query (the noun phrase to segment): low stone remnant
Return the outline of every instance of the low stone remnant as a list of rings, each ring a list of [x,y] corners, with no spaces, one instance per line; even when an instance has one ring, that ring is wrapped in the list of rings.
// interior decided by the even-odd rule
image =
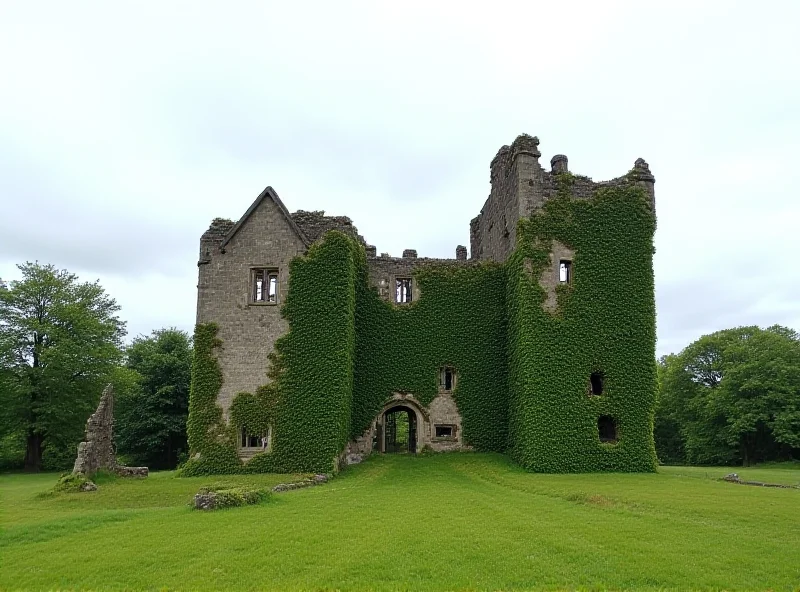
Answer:
[[[221,484],[202,487],[194,497],[193,508],[200,510],[210,510],[254,504],[267,500],[272,493],[278,493],[328,483],[329,475],[317,474],[310,477],[296,482],[282,483],[275,486],[270,490],[266,489],[249,489],[245,487]]]
[[[292,490],[308,487],[325,483],[329,480],[327,475],[317,474],[310,478],[295,482],[285,483],[278,484],[272,488],[272,491],[277,493]]]
[[[741,479],[737,473],[731,473],[722,478],[723,481],[745,485],[765,487],[777,488],[800,489],[800,487],[791,485],[766,483],[757,481],[746,481]]]
[[[349,453],[346,457],[346,464],[349,465],[358,464],[362,462],[363,458],[362,454],[353,453]]]
[[[124,477],[147,477],[150,470],[146,467],[129,467],[117,464],[113,444],[113,388],[110,383],[103,391],[97,410],[90,417],[87,421],[85,440],[78,445],[78,451],[72,474],[79,474],[87,476],[94,475],[99,469],[104,469]]]
[[[146,477],[149,475],[149,471],[148,467],[132,467],[121,465],[116,465],[114,469],[115,474],[122,477]]]

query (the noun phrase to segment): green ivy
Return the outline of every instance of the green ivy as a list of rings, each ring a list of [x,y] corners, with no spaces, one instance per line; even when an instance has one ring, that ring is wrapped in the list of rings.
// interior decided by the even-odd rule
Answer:
[[[212,323],[196,325],[194,340],[194,346],[187,427],[187,433],[190,452],[190,458],[181,470],[181,474],[187,476],[221,473],[237,473],[242,464],[237,455],[235,437],[223,418],[222,410],[216,402],[222,385],[222,373],[216,358],[214,350],[222,344],[217,335],[218,327]]]
[[[571,178],[566,174],[558,179],[559,194],[528,220],[519,221],[517,249],[508,262],[509,375],[510,387],[509,453],[525,468],[540,472],[655,471],[656,462],[652,433],[653,411],[656,388],[654,283],[652,261],[655,220],[645,192],[633,182],[598,189],[590,201],[570,197]],[[550,264],[550,247],[555,239],[574,251],[571,285],[558,289],[558,310],[554,315],[543,308],[546,292],[539,282],[541,271]],[[597,423],[600,416],[611,416],[616,422],[619,439],[617,444],[600,444]],[[596,371],[604,375],[603,395],[588,396],[589,376]]]
[[[466,443],[478,449],[500,451],[505,449],[507,429],[505,314],[505,282],[503,265],[486,262],[463,267],[450,264],[436,264],[419,269],[414,278],[423,296],[409,305],[395,305],[381,299],[375,289],[368,285],[365,260],[360,260],[356,317],[356,357],[351,438],[359,437],[367,428],[393,392],[411,393],[426,407],[437,396],[440,367],[449,366],[455,370],[457,379],[454,397],[462,417],[463,436]]]
[[[197,325],[188,431],[192,457],[183,470],[184,474],[243,472],[332,472],[348,441],[363,434],[393,392],[411,393],[426,407],[437,396],[439,371],[444,365],[455,368],[457,379],[454,397],[462,417],[463,439],[477,450],[508,451],[522,466],[539,472],[612,471],[652,471],[655,467],[652,427],[655,390],[655,312],[652,261],[655,220],[645,192],[631,178],[627,183],[600,188],[592,200],[574,199],[570,194],[574,178],[568,174],[557,176],[558,194],[530,218],[519,222],[517,248],[506,264],[438,262],[420,266],[413,277],[423,297],[406,306],[385,302],[370,284],[365,248],[347,235],[333,231],[290,264],[289,290],[282,312],[291,330],[276,342],[268,373],[270,384],[234,397],[227,425],[216,400],[223,379],[212,350],[219,345],[214,325]],[[557,311],[547,312],[542,305],[547,295],[538,278],[549,264],[553,239],[574,250],[573,282],[557,287]],[[236,453],[237,436],[243,427],[250,433],[263,433],[272,425],[272,452],[258,454],[243,465]],[[620,440],[616,445],[599,442],[597,420],[604,414],[616,419]],[[586,393],[591,372],[601,371],[606,379],[603,396],[591,397]]]

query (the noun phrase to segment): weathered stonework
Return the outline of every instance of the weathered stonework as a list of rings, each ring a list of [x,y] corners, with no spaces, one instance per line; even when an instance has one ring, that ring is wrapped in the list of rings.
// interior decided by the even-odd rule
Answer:
[[[551,313],[555,313],[558,307],[556,288],[561,284],[560,273],[560,263],[565,260],[571,263],[574,259],[575,255],[574,251],[570,249],[558,241],[553,241],[550,251],[550,265],[542,270],[539,280],[540,285],[545,289],[547,296],[542,305],[544,309]],[[570,283],[573,278],[569,277]]]
[[[78,445],[77,456],[72,473],[89,476],[94,475],[99,469],[104,469],[122,476],[148,476],[148,467],[128,467],[117,464],[113,444],[113,388],[109,383],[104,390],[97,408],[87,421],[86,434],[86,439]]]
[[[267,382],[268,355],[273,351],[276,340],[289,330],[279,311],[288,291],[289,263],[334,228],[356,238],[365,248],[369,280],[381,298],[399,308],[409,303],[397,301],[398,282],[410,280],[411,303],[423,298],[415,274],[426,266],[458,268],[479,265],[486,261],[505,262],[517,247],[517,222],[543,207],[547,201],[563,194],[563,181],[568,178],[570,194],[577,199],[591,199],[600,188],[634,181],[644,188],[655,208],[654,179],[645,160],[639,158],[627,175],[603,183],[569,173],[567,156],[560,154],[551,158],[549,171],[540,166],[539,138],[522,134],[510,145],[501,147],[490,166],[491,191],[479,214],[470,223],[470,257],[465,246],[457,245],[454,259],[421,258],[415,249],[405,249],[400,257],[378,254],[377,247],[366,243],[349,217],[300,210],[290,214],[271,186],[264,190],[238,222],[216,218],[200,239],[197,315],[197,323],[216,323],[221,344],[216,353],[223,376],[222,387],[217,400],[226,418],[233,399],[240,392],[252,393]],[[375,441],[388,412],[401,407],[415,416],[417,429],[416,449],[453,450],[467,447],[462,432],[462,419],[453,392],[441,392],[425,407],[410,393],[394,393],[363,435],[351,442],[336,463],[357,462],[374,449],[383,450]],[[530,280],[540,283],[547,295],[542,307],[553,315],[558,313],[559,262],[572,261],[577,254],[567,245],[554,241],[550,248],[550,266]],[[254,274],[261,270],[276,274],[276,292],[274,301],[254,300]],[[261,451],[249,446],[240,446],[239,455],[244,461]],[[437,425],[445,429],[438,430],[449,435],[437,437]]]

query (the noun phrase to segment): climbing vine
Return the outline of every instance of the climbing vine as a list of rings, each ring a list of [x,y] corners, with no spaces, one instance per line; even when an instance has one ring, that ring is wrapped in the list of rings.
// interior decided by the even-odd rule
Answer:
[[[187,427],[188,442],[192,456],[180,472],[187,476],[207,474],[236,472],[241,464],[236,453],[235,441],[223,418],[221,409],[216,400],[222,385],[222,373],[216,358],[214,350],[222,344],[217,337],[218,327],[212,323],[196,325],[194,339],[194,346]]]
[[[183,470],[185,474],[278,471],[332,472],[348,441],[362,435],[392,393],[411,393],[425,406],[437,396],[440,367],[455,368],[457,379],[454,397],[461,414],[464,442],[478,450],[507,451],[523,466],[536,471],[557,472],[612,470],[647,471],[655,469],[652,417],[656,380],[652,252],[655,220],[645,192],[632,181],[599,188],[591,200],[571,197],[572,175],[557,176],[557,194],[529,219],[519,220],[517,249],[505,264],[486,262],[440,262],[419,266],[413,278],[422,297],[405,306],[385,302],[371,284],[363,245],[335,230],[291,262],[288,295],[281,311],[291,330],[277,341],[267,370],[270,382],[253,393],[239,393],[232,402],[227,423],[216,401],[223,379],[213,351],[219,344],[214,325],[197,325],[188,431],[192,457]],[[543,306],[548,294],[539,279],[551,262],[553,240],[574,251],[573,281],[555,287],[555,309]],[[236,454],[237,436],[243,428],[249,433],[272,431],[272,451],[257,454],[244,465]],[[598,429],[610,417],[618,433],[617,442],[601,443]],[[593,372],[603,377],[603,394],[589,395],[589,377]]]
[[[381,409],[386,399],[396,392],[412,393],[423,405],[429,405],[437,394],[440,368],[448,366],[456,370],[457,380],[454,397],[462,417],[463,435],[466,443],[478,449],[500,451],[505,448],[507,421],[505,342],[505,283],[503,266],[493,263],[478,263],[469,267],[441,264],[421,268],[414,277],[422,296],[410,305],[394,305],[382,300],[374,289],[368,286],[365,260],[360,265],[356,319],[356,358],[351,437],[361,436]]]
[[[652,436],[653,407],[656,388],[654,283],[652,261],[655,220],[644,190],[631,182],[599,188],[591,200],[571,198],[572,176],[560,175],[556,183],[560,193],[529,219],[519,221],[517,249],[508,262],[509,378],[510,393],[509,452],[522,466],[540,472],[629,471],[654,471],[656,460]],[[547,295],[539,279],[544,268],[551,266],[550,253],[554,240],[574,251],[571,285],[557,288],[558,309],[550,313],[543,305]],[[599,418],[611,418],[617,430],[616,442],[600,443]],[[590,376],[593,372],[603,377],[603,392],[597,396],[591,394]]]

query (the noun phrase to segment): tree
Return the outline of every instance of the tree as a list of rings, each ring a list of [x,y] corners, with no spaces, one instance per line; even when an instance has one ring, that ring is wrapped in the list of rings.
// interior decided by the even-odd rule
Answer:
[[[155,468],[175,468],[180,454],[187,451],[186,423],[188,415],[188,404],[192,355],[191,339],[188,334],[173,328],[154,331],[150,337],[138,336],[127,349],[127,369],[136,375],[136,385],[118,397],[117,414],[117,441],[119,452],[126,455],[136,462]]]
[[[770,460],[789,457],[794,451],[800,450],[800,341],[796,332],[784,327],[774,326],[766,329],[755,327],[742,327],[721,331],[701,337],[676,356],[669,356],[663,360],[656,420],[656,438],[662,447],[674,449],[674,441],[669,440],[669,425],[676,426],[687,462],[694,464],[730,464],[738,462],[748,465],[759,460]]]
[[[663,464],[685,464],[685,452],[679,424],[675,412],[675,403],[671,398],[673,391],[663,388],[665,377],[677,361],[677,355],[672,354],[659,358],[657,365],[658,393],[655,410],[654,427],[654,438],[659,462]]]
[[[11,282],[8,288],[0,290],[0,387],[0,434],[20,433],[24,436],[26,447],[24,465],[27,470],[41,470],[45,451],[63,459],[73,456],[87,418],[98,401],[103,384],[121,358],[120,348],[126,325],[118,317],[119,306],[105,292],[98,282],[83,283],[73,274],[50,265],[29,262],[18,266],[22,274],[22,280]]]

